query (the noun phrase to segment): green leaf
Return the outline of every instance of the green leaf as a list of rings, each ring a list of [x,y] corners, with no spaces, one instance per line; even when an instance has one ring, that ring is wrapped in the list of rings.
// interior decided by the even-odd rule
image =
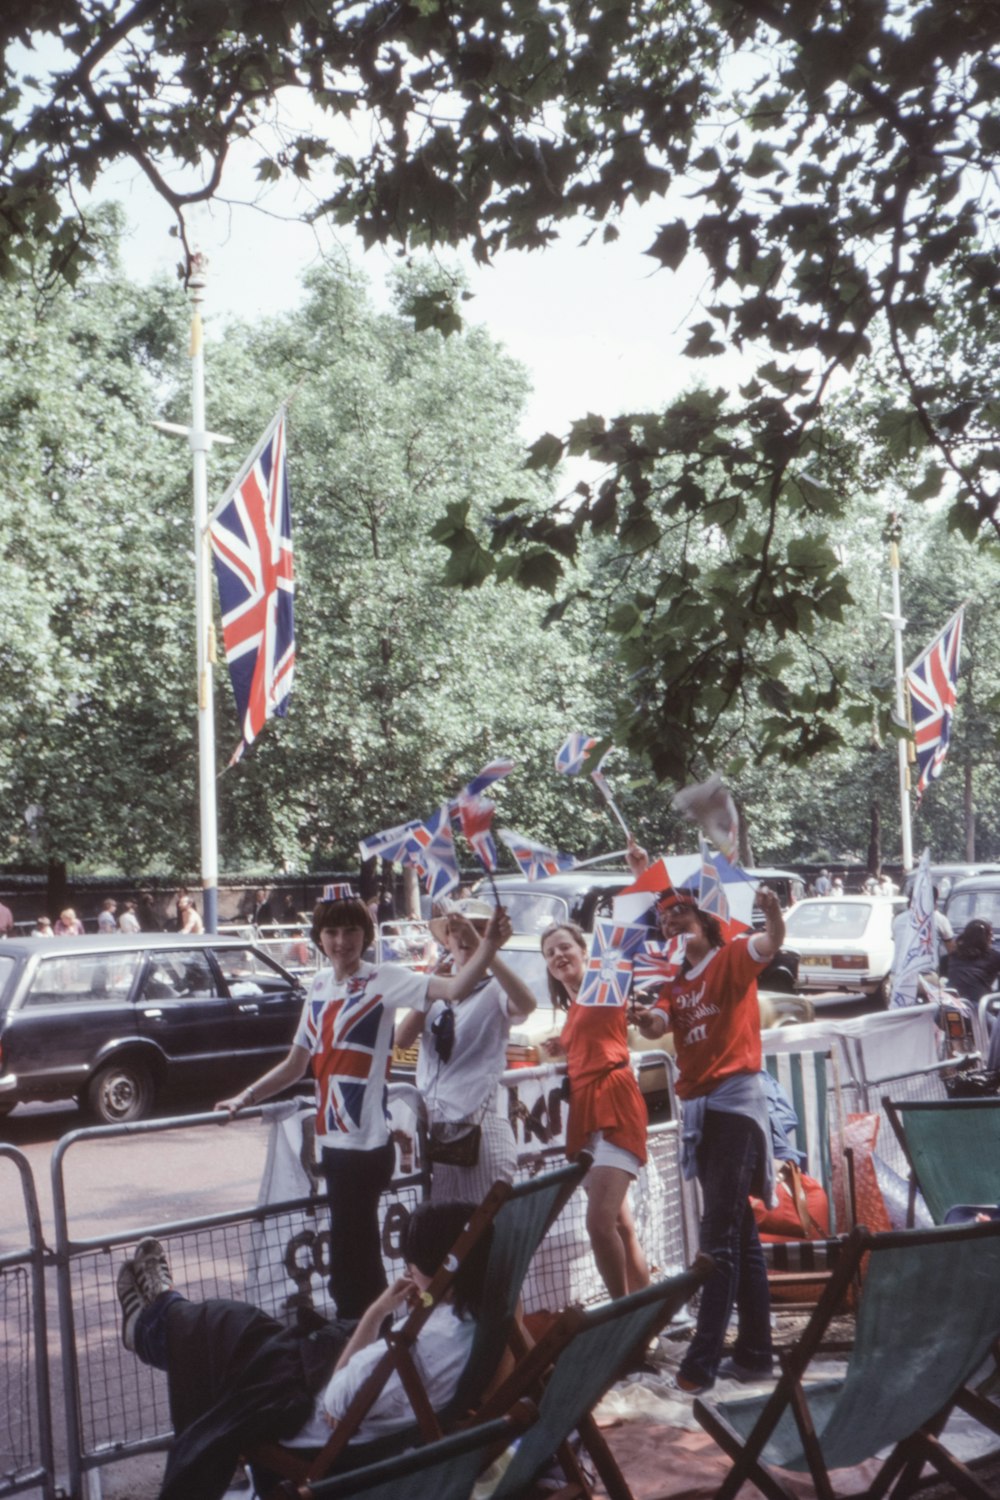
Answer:
[[[553,469],[561,462],[564,451],[564,443],[552,433],[545,433],[530,446],[525,467],[531,470]]]

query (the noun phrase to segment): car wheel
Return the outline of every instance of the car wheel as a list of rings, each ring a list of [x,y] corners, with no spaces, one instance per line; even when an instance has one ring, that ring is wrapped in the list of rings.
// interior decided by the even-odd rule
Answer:
[[[88,1084],[86,1098],[88,1109],[101,1123],[118,1124],[144,1119],[151,1111],[155,1092],[151,1075],[143,1063],[127,1059],[108,1063],[98,1070]]]

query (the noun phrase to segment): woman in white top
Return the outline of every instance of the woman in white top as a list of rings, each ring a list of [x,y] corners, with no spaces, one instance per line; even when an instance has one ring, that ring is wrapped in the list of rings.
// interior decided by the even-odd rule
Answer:
[[[366,964],[361,955],[373,939],[373,923],[367,907],[358,897],[318,903],[313,917],[312,939],[330,961],[312,980],[294,1041],[286,1058],[237,1096],[215,1106],[232,1112],[275,1095],[297,1082],[311,1067],[317,1087],[316,1146],[330,1208],[330,1291],[342,1320],[357,1320],[386,1287],[378,1222],[379,1199],[392,1178],[395,1152],[388,1131],[386,1081],[396,1010],[408,1007],[423,1011],[431,1000],[462,1000],[482,977],[511,928],[503,909],[497,910],[471,961],[451,978],[418,973],[394,964]]]
[[[396,1044],[405,1050],[423,1032],[415,1079],[427,1110],[432,1201],[481,1200],[496,1180],[512,1181],[516,1166],[516,1143],[509,1120],[497,1108],[498,1081],[506,1065],[506,1049],[512,1023],[523,1019],[535,1009],[536,999],[529,987],[496,956],[489,962],[490,977],[482,978],[461,1001],[435,1000],[424,1013],[413,1011],[397,1027]],[[458,903],[448,915],[431,920],[431,933],[446,949],[455,973],[463,971],[476,955],[479,939],[494,908],[471,899]]]

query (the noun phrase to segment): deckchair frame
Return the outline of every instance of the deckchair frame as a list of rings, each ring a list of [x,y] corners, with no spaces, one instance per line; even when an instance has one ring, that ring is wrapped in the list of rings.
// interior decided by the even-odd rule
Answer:
[[[559,1500],[593,1496],[593,1490],[569,1442],[570,1433],[577,1432],[611,1500],[633,1500],[631,1490],[591,1414],[595,1404],[626,1368],[642,1357],[650,1340],[677,1315],[716,1267],[709,1256],[699,1255],[689,1270],[655,1282],[640,1291],[587,1308],[575,1305],[565,1309],[481,1408],[480,1419],[486,1421],[513,1410],[526,1399],[537,1403],[539,1418],[495,1489],[495,1500],[515,1500],[534,1479],[540,1467],[552,1455],[558,1456],[568,1483],[557,1492]],[[602,1332],[615,1353],[602,1361],[598,1356]],[[614,1343],[615,1332],[626,1336]]]
[[[806,1387],[804,1378],[851,1278],[855,1276],[863,1258],[929,1250],[925,1260],[928,1272],[939,1273],[941,1253],[954,1258],[955,1267],[976,1264],[975,1241],[991,1242],[984,1265],[995,1270],[1000,1249],[1000,1224],[947,1226],[926,1230],[905,1230],[873,1235],[860,1226],[849,1235],[844,1254],[798,1342],[781,1357],[781,1374],[771,1395],[721,1402],[696,1398],[694,1416],[733,1460],[733,1467],[716,1493],[715,1500],[731,1500],[748,1479],[770,1500],[790,1500],[795,1492],[780,1478],[781,1471],[764,1458],[764,1451],[786,1412],[792,1413],[806,1467],[811,1475],[818,1500],[834,1500],[821,1433],[817,1432],[808,1394],[823,1391],[823,1386]],[[895,1500],[911,1494],[927,1462],[972,1500],[992,1500],[970,1470],[945,1449],[939,1436],[962,1391],[962,1387],[1000,1330],[1000,1306],[995,1310],[996,1327],[979,1328],[969,1342],[968,1367],[953,1389],[931,1390],[935,1409],[895,1443],[867,1494],[867,1500],[880,1500],[891,1493]],[[893,1326],[892,1276],[882,1278],[878,1305],[871,1304],[871,1274],[864,1284],[858,1314],[858,1331],[871,1306],[880,1326]],[[928,1286],[918,1310],[933,1318],[935,1290],[940,1288],[940,1280]],[[864,1371],[856,1342],[848,1368],[864,1390]],[[846,1380],[827,1383],[834,1399],[849,1386]],[[906,1420],[902,1394],[897,1404],[901,1426]],[[886,1443],[884,1437],[867,1456],[872,1457]],[[898,1294],[911,1299],[911,1285]],[[898,1308],[900,1318],[914,1307]]]
[[[452,1407],[439,1414],[431,1404],[411,1352],[420,1332],[435,1308],[447,1297],[461,1263],[507,1206],[545,1191],[551,1192],[551,1204],[538,1227],[543,1237],[585,1175],[590,1159],[515,1184],[496,1182],[476,1210],[418,1303],[403,1324],[385,1335],[386,1349],[363,1383],[320,1452],[309,1459],[279,1444],[259,1445],[248,1456],[249,1460],[284,1478],[302,1481],[326,1476],[347,1447],[393,1373],[397,1372],[414,1414],[414,1428],[406,1433],[413,1442],[429,1443],[440,1439],[459,1415]],[[470,1357],[488,1380],[499,1366],[508,1340],[513,1341],[515,1354],[523,1353],[524,1341],[516,1337],[512,1316],[498,1331],[497,1348],[485,1352],[475,1341]],[[504,1288],[511,1314],[520,1293],[520,1286]],[[482,1393],[465,1385],[466,1409],[472,1407]],[[536,1245],[524,1244],[524,1271]]]
[[[957,1203],[997,1203],[1000,1197],[1000,1097],[894,1101],[886,1096],[881,1101],[910,1169],[907,1223],[913,1225],[916,1195],[919,1190],[935,1223],[943,1223],[947,1210]],[[931,1152],[940,1155],[940,1174]]]

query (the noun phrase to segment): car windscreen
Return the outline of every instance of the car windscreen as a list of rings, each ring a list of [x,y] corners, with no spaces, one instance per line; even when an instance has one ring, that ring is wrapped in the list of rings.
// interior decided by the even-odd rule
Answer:
[[[504,947],[497,956],[508,967],[527,985],[534,995],[539,1005],[550,1004],[547,981],[547,970],[540,950],[516,949]]]
[[[790,942],[800,939],[821,938],[833,942],[840,939],[855,939],[864,936],[873,907],[867,902],[844,902],[830,901],[812,905],[805,903],[794,908],[786,917],[786,939]]]
[[[274,962],[252,946],[221,945],[215,948],[215,953],[230,995],[236,998],[287,987],[292,982],[291,977]]]
[[[951,895],[947,904],[946,913],[949,921],[956,932],[962,929],[973,919],[986,921],[996,930],[1000,930],[1000,889],[960,890]]]
[[[510,917],[514,934],[529,935],[539,935],[550,925],[557,922],[565,922],[569,916],[569,904],[560,897],[550,894],[530,892],[515,892],[500,889],[501,903]],[[476,898],[493,904],[492,895],[484,881],[476,889]]]

